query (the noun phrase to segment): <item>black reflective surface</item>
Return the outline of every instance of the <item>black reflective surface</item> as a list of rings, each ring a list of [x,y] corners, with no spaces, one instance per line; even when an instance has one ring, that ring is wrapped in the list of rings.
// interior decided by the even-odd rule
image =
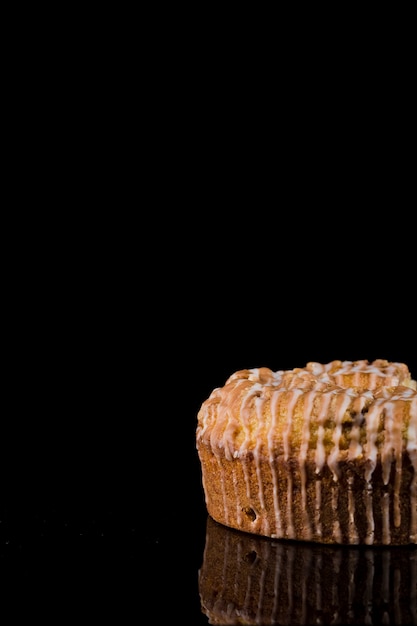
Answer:
[[[202,610],[211,624],[269,624],[273,625],[332,624],[417,624],[417,546],[404,548],[394,547],[372,548],[325,546],[310,543],[275,541],[237,532],[217,524],[208,517],[204,555],[199,575],[199,586]]]

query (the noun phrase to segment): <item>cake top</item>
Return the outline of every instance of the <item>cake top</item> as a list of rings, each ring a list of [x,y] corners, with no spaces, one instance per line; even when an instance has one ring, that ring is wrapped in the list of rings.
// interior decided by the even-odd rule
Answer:
[[[327,390],[331,387],[351,388],[359,390],[368,390],[372,391],[382,387],[388,387],[407,386],[417,390],[417,382],[412,380],[408,365],[379,359],[372,362],[367,360],[351,361],[332,361],[326,364],[315,362],[310,362],[303,368],[296,368],[292,370],[282,370],[274,372],[267,368],[258,368],[247,370],[242,370],[235,373],[226,381],[226,385],[237,379],[246,378],[251,381],[266,385],[290,389],[295,388],[307,389],[314,388]]]
[[[303,368],[275,371],[264,367],[237,371],[230,376],[223,387],[214,389],[198,412],[197,440],[210,445],[213,449],[222,450],[228,460],[249,453],[269,457],[278,453],[288,460],[291,451],[304,458],[309,450],[314,451],[318,472],[326,460],[337,480],[337,464],[343,454],[350,460],[365,455],[372,473],[379,446],[384,445],[383,454],[389,455],[393,448],[398,453],[404,447],[417,452],[417,385],[406,364],[377,359],[372,362],[367,360],[349,361],[332,361],[325,364],[310,362]]]

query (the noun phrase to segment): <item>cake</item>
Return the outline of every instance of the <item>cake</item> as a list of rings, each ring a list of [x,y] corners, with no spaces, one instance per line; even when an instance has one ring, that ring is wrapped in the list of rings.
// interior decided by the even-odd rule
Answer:
[[[198,572],[198,584],[201,610],[210,624],[223,626],[241,624],[265,625],[362,624],[417,624],[417,546],[392,546],[370,547],[323,545],[315,543],[277,540],[237,531],[220,524],[207,517],[206,538],[201,566]]]
[[[196,447],[201,466],[202,487],[208,513],[215,521],[237,530],[274,538],[334,544],[404,545],[417,543],[417,385],[406,364],[378,359],[352,361],[310,362],[303,368],[275,371],[265,367],[240,370],[232,374],[222,387],[215,388],[202,404],[197,414]]]

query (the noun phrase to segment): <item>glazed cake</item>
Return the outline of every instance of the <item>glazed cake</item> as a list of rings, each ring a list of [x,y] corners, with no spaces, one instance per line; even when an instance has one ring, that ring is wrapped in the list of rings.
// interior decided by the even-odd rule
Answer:
[[[223,387],[214,389],[202,405],[197,416],[196,445],[201,464],[202,482],[208,513],[214,520],[232,528],[269,537],[334,544],[399,545],[417,544],[417,387],[406,364],[379,360],[333,361],[326,364],[311,362],[303,368],[275,372],[267,368],[240,370],[231,375]]]

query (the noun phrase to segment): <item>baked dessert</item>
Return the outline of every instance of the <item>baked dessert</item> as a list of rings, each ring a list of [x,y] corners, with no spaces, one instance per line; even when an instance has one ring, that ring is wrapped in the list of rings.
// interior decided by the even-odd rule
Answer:
[[[362,549],[357,546],[321,545],[315,543],[275,540],[258,535],[243,533],[219,524],[208,516],[203,559],[198,574],[198,583],[201,612],[207,616],[209,624],[226,626],[240,624],[266,625],[361,624],[417,624],[417,546],[386,546]]]
[[[325,364],[310,362],[303,368],[275,372],[265,367],[237,371],[230,376],[223,387],[215,389],[202,404],[197,416],[196,445],[201,464],[202,482],[208,512],[214,520],[232,528],[269,537],[334,544],[403,545],[417,543],[417,385],[406,364],[379,360],[333,361]]]

